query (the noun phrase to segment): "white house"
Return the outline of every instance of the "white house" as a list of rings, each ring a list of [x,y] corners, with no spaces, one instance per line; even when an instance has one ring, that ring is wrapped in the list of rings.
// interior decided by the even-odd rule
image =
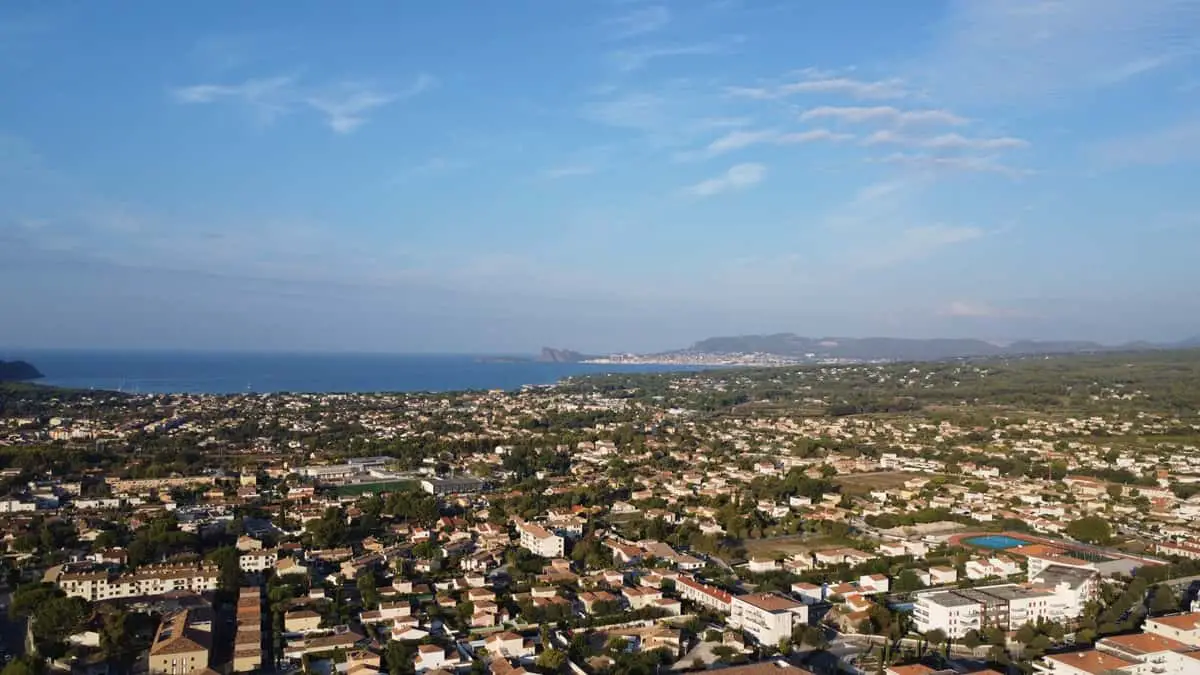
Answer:
[[[762,645],[777,645],[782,638],[790,638],[795,626],[808,623],[808,605],[777,594],[764,593],[738,596],[733,596],[731,606],[730,625],[742,629],[756,638]]]

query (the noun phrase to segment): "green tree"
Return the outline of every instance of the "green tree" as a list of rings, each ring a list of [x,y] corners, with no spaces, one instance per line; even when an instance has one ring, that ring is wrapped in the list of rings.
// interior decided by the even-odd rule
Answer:
[[[37,675],[39,670],[25,658],[17,659],[10,662],[0,671],[0,675]]]
[[[357,578],[356,584],[361,596],[364,607],[374,607],[378,605],[380,600],[380,594],[377,587],[377,582],[373,571],[368,570]]]
[[[220,568],[219,585],[220,589],[226,591],[236,591],[241,585],[242,574],[240,564],[240,552],[234,546],[227,546],[216,549],[208,555],[207,559],[217,564]]]
[[[925,586],[921,581],[916,572],[910,569],[906,569],[899,574],[892,586],[892,590],[897,593],[907,593],[919,590]]]
[[[1088,543],[1102,545],[1110,543],[1112,539],[1112,529],[1108,520],[1100,516],[1088,516],[1069,522],[1065,532],[1073,538]]]
[[[712,650],[713,655],[721,662],[728,663],[732,660],[736,652],[732,647],[723,644],[715,647]]]
[[[536,664],[539,668],[553,672],[559,671],[566,665],[567,659],[566,653],[553,647],[545,650],[537,657]]]
[[[78,631],[90,614],[89,603],[81,598],[64,596],[50,599],[36,609],[32,615],[30,630],[39,653],[51,659],[57,659],[66,653],[65,639]]]
[[[977,648],[983,644],[983,640],[978,631],[971,629],[966,633],[962,639],[963,645],[973,650]]]
[[[1159,584],[1154,587],[1149,600],[1149,611],[1155,615],[1163,614],[1178,610],[1180,606],[1180,599],[1168,584]]]

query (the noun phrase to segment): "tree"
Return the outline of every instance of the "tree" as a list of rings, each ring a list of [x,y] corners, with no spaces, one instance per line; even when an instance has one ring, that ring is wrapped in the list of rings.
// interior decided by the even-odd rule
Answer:
[[[984,643],[978,631],[971,629],[966,633],[962,639],[962,644],[972,650],[976,649]]]
[[[940,645],[945,644],[948,648],[949,644],[949,638],[946,632],[941,629],[935,629],[925,632],[925,638],[932,647],[936,648]]]
[[[129,625],[129,615],[124,611],[119,609],[110,612],[104,616],[103,622],[100,633],[100,645],[102,652],[107,660],[118,665],[123,669],[129,669],[136,657],[136,648],[131,638],[131,631]]]
[[[39,653],[51,659],[57,659],[66,653],[65,640],[71,635],[78,631],[90,614],[89,602],[81,598],[63,596],[49,600],[37,608],[31,618],[31,626],[30,630]]]
[[[1160,584],[1155,586],[1151,594],[1149,602],[1149,612],[1156,615],[1178,610],[1180,606],[1180,602],[1178,597],[1169,585],[1164,584]]]
[[[721,662],[729,663],[736,653],[732,647],[723,644],[715,647],[712,650],[713,655]]]
[[[1024,645],[1027,645],[1039,634],[1032,624],[1026,623],[1020,627],[1016,633],[1016,637],[1017,641]]]
[[[828,646],[828,642],[825,631],[820,626],[809,626],[803,629],[802,643],[806,645],[810,646],[816,649],[824,649]]]
[[[25,658],[20,659],[16,659],[7,664],[0,673],[0,675],[36,675],[37,671]]]
[[[544,650],[538,657],[535,664],[540,668],[551,671],[556,672],[563,668],[567,661],[567,655],[562,651],[554,648],[550,648]]]
[[[241,585],[240,551],[232,546],[226,546],[217,549],[207,556],[208,560],[216,563],[220,567],[219,585],[220,589],[226,591],[236,591]]]
[[[1067,523],[1066,533],[1073,538],[1088,543],[1102,545],[1110,543],[1112,539],[1112,532],[1110,523],[1105,518],[1098,516],[1087,516]]]
[[[356,581],[357,588],[360,592],[364,607],[374,607],[379,604],[380,598],[374,573],[368,570],[358,577]]]
[[[893,583],[892,590],[897,593],[907,593],[919,590],[925,586],[921,581],[916,572],[910,569],[906,569],[897,576],[895,582]]]

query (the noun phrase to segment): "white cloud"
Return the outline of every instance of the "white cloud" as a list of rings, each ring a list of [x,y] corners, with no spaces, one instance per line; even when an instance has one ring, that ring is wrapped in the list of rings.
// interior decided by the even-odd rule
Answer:
[[[211,104],[226,100],[234,101],[250,107],[264,123],[270,123],[277,117],[302,107],[306,107],[323,115],[333,132],[342,134],[351,132],[366,122],[368,112],[398,100],[419,95],[433,86],[437,81],[431,76],[422,73],[407,87],[397,90],[387,90],[366,83],[349,81],[314,87],[305,86],[291,75],[268,78],[253,78],[238,84],[201,84],[173,89],[171,93],[177,102],[188,104]]]
[[[685,189],[686,193],[699,197],[707,197],[729,191],[745,189],[754,185],[765,179],[768,170],[763,164],[749,163],[743,163],[731,167],[721,176],[700,182]]]
[[[716,41],[691,44],[650,46],[618,50],[612,53],[610,57],[619,70],[627,72],[638,70],[647,66],[654,60],[665,58],[687,56],[705,56],[729,53],[733,43],[740,42],[739,38],[729,41],[720,42]]]
[[[936,25],[931,50],[903,68],[944,98],[1009,105],[1026,104],[1031,101],[1053,104],[1065,100],[1073,92],[1115,85],[1170,64],[1175,55],[1194,56],[1200,46],[1200,3],[1195,0],[955,0],[950,3],[948,17]]]
[[[886,123],[902,126],[928,124],[933,125],[960,125],[968,123],[966,119],[949,111],[936,109],[924,110],[902,110],[889,106],[873,106],[869,107],[855,106],[846,107],[834,106],[820,106],[807,111],[800,115],[800,121],[808,121],[818,119],[834,119],[849,123]]]
[[[917,137],[900,134],[892,131],[882,130],[874,133],[863,140],[863,145],[872,145],[891,144],[935,150],[996,150],[1015,149],[1028,147],[1029,143],[1022,139],[1012,137],[970,138],[954,133],[928,137]]]
[[[655,5],[634,9],[622,15],[609,20],[605,23],[612,29],[612,38],[617,39],[625,39],[640,36],[660,30],[671,21],[671,14],[667,6]]]
[[[848,140],[854,137],[850,134],[838,133],[825,129],[817,129],[786,133],[774,129],[764,130],[739,130],[730,132],[713,141],[701,151],[680,154],[678,158],[684,160],[710,158],[760,144],[785,145],[824,141],[834,142]]]
[[[965,172],[972,173],[994,173],[1014,178],[1031,175],[1031,170],[1014,168],[1003,164],[993,157],[942,156],[923,154],[894,153],[887,156],[870,160],[877,163],[900,165],[927,171]]]
[[[798,94],[826,94],[846,96],[857,99],[897,99],[907,97],[909,93],[902,80],[896,78],[868,81],[833,75],[822,71],[810,69],[802,71],[802,80],[775,85],[756,87],[731,87],[726,90],[729,95],[757,99],[776,99]]]
[[[596,170],[595,167],[587,165],[566,165],[568,166],[557,167],[549,169],[543,173],[544,177],[552,179],[575,177],[593,174]]]
[[[1014,310],[996,307],[986,303],[957,300],[949,303],[944,307],[938,310],[938,314],[942,316],[962,318],[1008,318],[1020,316],[1020,313]]]

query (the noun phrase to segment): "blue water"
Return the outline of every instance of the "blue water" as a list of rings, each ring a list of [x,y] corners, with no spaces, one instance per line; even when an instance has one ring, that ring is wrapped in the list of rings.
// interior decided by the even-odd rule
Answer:
[[[1001,550],[1019,547],[1029,545],[1030,542],[1004,535],[986,535],[965,539],[964,543],[985,548],[997,550]]]
[[[426,391],[447,391],[477,389],[515,389],[528,384],[551,384],[574,375],[682,370],[680,366],[636,365],[598,365],[571,363],[501,363],[481,361],[477,356],[431,355],[207,353],[25,350],[5,356],[31,361],[46,377],[38,383],[65,387],[147,393],[343,392]]]

